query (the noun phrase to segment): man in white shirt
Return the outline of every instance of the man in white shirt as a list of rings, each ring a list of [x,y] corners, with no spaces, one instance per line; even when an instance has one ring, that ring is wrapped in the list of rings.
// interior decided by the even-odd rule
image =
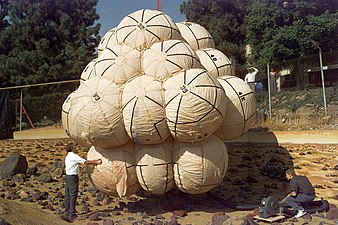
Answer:
[[[76,215],[75,214],[75,209],[78,192],[78,188],[79,178],[78,176],[79,172],[79,164],[88,164],[99,165],[102,163],[102,159],[92,160],[87,160],[77,155],[77,150],[74,145],[71,143],[66,146],[67,155],[65,158],[65,168],[66,172],[65,181],[65,214],[61,218],[71,223],[75,219]]]
[[[250,87],[253,91],[255,94],[255,79],[257,72],[258,74],[258,69],[257,69],[254,67],[249,67],[251,68],[247,68],[248,73],[246,75],[244,79],[245,81]]]

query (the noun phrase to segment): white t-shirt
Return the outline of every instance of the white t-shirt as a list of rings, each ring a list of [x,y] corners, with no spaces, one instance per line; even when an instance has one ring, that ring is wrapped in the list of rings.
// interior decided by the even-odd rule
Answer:
[[[66,175],[78,175],[79,173],[79,166],[77,165],[81,164],[79,163],[84,164],[86,160],[83,158],[72,152],[68,152],[66,157],[65,160],[65,165]]]
[[[250,83],[255,82],[255,77],[258,72],[259,71],[255,68],[254,67],[254,72],[248,73],[245,77],[245,81],[246,83]]]

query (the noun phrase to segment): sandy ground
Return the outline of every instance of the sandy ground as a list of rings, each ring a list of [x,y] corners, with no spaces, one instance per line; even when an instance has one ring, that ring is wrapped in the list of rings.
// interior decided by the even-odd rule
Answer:
[[[306,131],[283,131],[267,132],[261,131],[249,132],[245,134],[241,137],[227,142],[244,142],[267,143],[278,143],[283,144],[287,143],[298,144],[338,144],[338,130],[310,130]],[[45,128],[39,128],[33,129],[14,132],[14,140],[39,139],[66,138],[69,138],[62,127],[47,127]]]
[[[250,133],[235,142],[226,142],[229,158],[229,167],[225,179],[217,188],[213,189],[211,193],[225,200],[242,204],[259,204],[262,199],[270,195],[282,199],[288,191],[288,182],[261,175],[260,170],[267,161],[273,157],[280,159],[289,167],[295,168],[296,172],[307,176],[316,188],[317,199],[323,198],[338,206],[338,171],[333,168],[338,164],[337,131],[306,131],[301,133],[291,132],[276,132],[272,133],[258,132]],[[111,219],[117,224],[132,224],[143,219],[150,223],[156,221],[169,221],[177,209],[182,211],[186,214],[176,219],[181,224],[211,224],[212,219],[215,214],[224,214],[230,217],[222,224],[243,224],[243,218],[252,216],[252,211],[239,211],[226,207],[206,194],[194,195],[187,195],[175,189],[161,196],[150,195],[142,191],[128,198],[115,198],[102,200],[100,205],[94,204],[96,200],[88,191],[90,184],[83,170],[83,178],[80,183],[80,193],[77,209],[80,215],[88,215],[94,212],[108,213],[108,217],[101,217],[97,224],[102,225],[104,219]],[[64,150],[65,145],[70,142],[62,128],[45,128],[33,130],[21,131],[14,134],[15,139],[0,141],[1,152],[0,163],[14,151],[19,151],[26,156],[29,165],[38,164],[40,169],[49,169],[55,160],[63,160],[66,154]],[[65,224],[55,214],[55,210],[42,209],[41,205],[34,203],[26,203],[1,198],[1,199],[19,204],[10,208],[20,209],[21,223],[17,219],[17,212],[10,210],[0,203],[0,216],[13,224],[46,224],[42,221],[50,220],[52,224]],[[55,193],[56,189],[63,192],[63,179],[59,178],[56,182],[44,184],[34,183],[32,188]],[[315,215],[309,217],[292,220],[292,224],[318,224],[323,221],[327,224],[337,225],[333,221]],[[23,218],[32,209],[26,210],[25,207],[31,207],[39,213],[39,220],[22,222]],[[90,212],[83,212],[81,202],[89,203]],[[88,224],[90,219],[75,220],[74,224]],[[291,218],[279,222],[283,224],[291,224]],[[80,154],[86,157],[86,148],[81,148]],[[254,221],[260,224],[268,224],[261,221]],[[148,216],[143,216],[145,211]]]

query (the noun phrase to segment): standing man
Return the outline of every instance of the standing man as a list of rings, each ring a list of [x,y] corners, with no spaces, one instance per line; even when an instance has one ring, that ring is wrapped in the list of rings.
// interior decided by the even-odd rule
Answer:
[[[257,69],[254,67],[249,67],[251,68],[247,68],[247,72],[248,72],[245,77],[244,79],[245,81],[250,87],[255,94],[255,79],[257,72],[258,74],[258,69]]]
[[[270,92],[273,93],[277,91],[277,81],[279,77],[279,74],[276,69],[272,68],[271,67],[270,76]]]
[[[72,223],[76,216],[75,211],[76,203],[78,192],[79,176],[78,178],[79,172],[79,164],[88,164],[99,165],[102,163],[102,159],[92,160],[86,160],[76,154],[77,150],[73,144],[69,143],[66,147],[67,155],[65,158],[65,168],[66,172],[65,181],[65,213],[62,217],[62,219]]]
[[[294,216],[297,218],[301,217],[306,214],[305,210],[304,209],[299,203],[304,203],[313,201],[315,197],[315,192],[314,188],[309,180],[306,176],[300,176],[296,175],[294,171],[290,169],[289,169],[287,170],[286,171],[286,178],[291,181],[290,182],[290,187],[291,191],[281,202],[285,202],[297,212],[298,213]]]

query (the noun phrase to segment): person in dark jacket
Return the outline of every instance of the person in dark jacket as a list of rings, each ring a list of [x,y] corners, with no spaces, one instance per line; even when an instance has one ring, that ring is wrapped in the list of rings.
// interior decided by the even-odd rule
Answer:
[[[281,202],[285,202],[297,212],[298,213],[294,216],[297,218],[304,216],[306,213],[304,209],[300,204],[300,203],[304,203],[311,202],[314,200],[315,196],[315,190],[308,178],[306,176],[302,176],[296,175],[294,171],[292,169],[288,169],[287,171],[286,169],[286,178],[291,181],[290,182],[290,187],[291,191]]]

